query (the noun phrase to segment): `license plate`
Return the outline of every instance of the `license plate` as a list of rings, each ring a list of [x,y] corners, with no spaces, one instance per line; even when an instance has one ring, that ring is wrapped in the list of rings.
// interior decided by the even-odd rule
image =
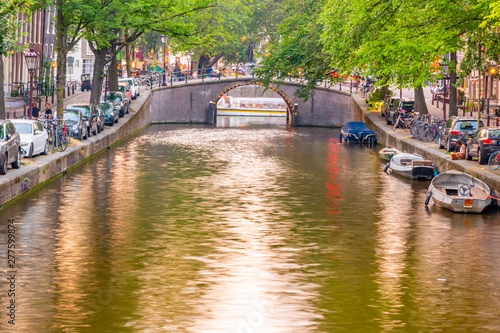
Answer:
[[[471,208],[473,205],[473,199],[464,199],[464,207],[467,208]]]

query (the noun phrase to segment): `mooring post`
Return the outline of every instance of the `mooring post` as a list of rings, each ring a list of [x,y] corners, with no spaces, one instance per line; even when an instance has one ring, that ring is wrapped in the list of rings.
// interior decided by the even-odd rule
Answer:
[[[210,101],[209,103],[207,115],[207,123],[210,124],[215,124],[215,105],[213,101]]]
[[[294,104],[294,107],[292,117],[292,126],[296,126],[298,123],[298,104]]]

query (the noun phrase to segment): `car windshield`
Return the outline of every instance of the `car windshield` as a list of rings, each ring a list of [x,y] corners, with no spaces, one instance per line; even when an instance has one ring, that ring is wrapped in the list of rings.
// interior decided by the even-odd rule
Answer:
[[[67,108],[75,110],[80,110],[82,112],[83,116],[90,117],[91,113],[90,111],[90,107],[88,106],[75,106],[73,105]]]
[[[492,130],[490,130],[489,133],[489,137],[492,139],[500,139],[500,130],[496,129]]]
[[[124,86],[119,86],[119,91],[121,92],[125,92],[126,91]]]
[[[20,134],[31,134],[32,132],[32,128],[33,128],[31,123],[16,123],[14,124],[17,130]]]
[[[79,117],[78,112],[70,111],[65,111],[63,115],[63,119],[66,121],[73,121],[77,122],[79,121]]]
[[[101,103],[100,106],[104,113],[104,114],[108,115],[112,115],[113,113],[113,111],[112,104],[108,103]]]
[[[413,109],[414,103],[410,102],[404,102],[403,101],[402,106],[401,108],[405,110],[408,110]]]
[[[477,130],[477,121],[471,120],[469,121],[457,121],[456,126],[455,124],[455,129],[462,130]]]
[[[111,102],[121,102],[122,100],[122,95],[120,94],[111,93],[107,95],[107,100]],[[101,98],[102,102],[104,99],[104,94]]]

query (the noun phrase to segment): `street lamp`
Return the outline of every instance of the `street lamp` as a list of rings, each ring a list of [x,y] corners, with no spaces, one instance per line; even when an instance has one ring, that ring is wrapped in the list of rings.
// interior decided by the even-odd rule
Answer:
[[[107,98],[108,84],[108,74],[109,64],[106,64],[104,67],[104,72],[106,80],[105,81],[105,87],[104,98],[104,102],[107,102]]]
[[[29,111],[29,119],[33,118],[32,117],[33,94],[33,79],[37,69],[38,55],[39,54],[35,53],[33,49],[30,49],[29,52],[25,52],[24,55],[29,74],[30,74],[30,90]]]
[[[162,41],[164,45],[163,54],[163,71],[162,86],[166,86],[167,85],[166,82],[166,44],[168,37],[164,36],[162,36]]]

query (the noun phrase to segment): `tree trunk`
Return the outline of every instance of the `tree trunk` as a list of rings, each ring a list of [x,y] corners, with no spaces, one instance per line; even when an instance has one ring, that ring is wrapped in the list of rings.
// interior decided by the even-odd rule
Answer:
[[[128,43],[127,43],[125,47],[125,53],[126,67],[127,77],[132,77],[131,73],[130,58],[130,47]]]
[[[111,62],[109,68],[108,75],[109,91],[118,91],[118,84],[117,57],[114,51],[111,54]]]
[[[6,119],[5,109],[4,90],[4,67],[3,56],[4,55],[0,54],[0,118],[1,120]]]
[[[106,55],[109,49],[98,49],[93,52],[95,56],[95,63],[93,71],[93,79],[90,98],[90,103],[97,105],[100,103],[100,98],[103,86],[103,83],[105,75],[104,71],[104,67],[106,63]]]
[[[66,73],[66,58],[68,50],[66,47],[67,45],[67,31],[64,27],[64,20],[62,10],[63,0],[57,0],[56,4],[57,10],[57,18],[56,41],[57,63],[56,88],[57,103],[56,112],[58,116],[62,116],[64,107],[64,97],[63,97],[65,85]],[[53,111],[53,117],[54,115],[54,109]]]
[[[456,51],[450,53],[450,64],[449,68],[450,80],[450,92],[449,113],[449,117],[456,116],[457,116],[458,112],[457,107],[457,98],[456,75],[456,60],[457,56]]]
[[[482,88],[481,83],[481,70],[482,66],[481,59],[481,44],[480,47],[478,49],[479,60],[480,62],[478,70],[478,81],[479,95],[478,99],[479,103],[478,103],[477,122],[478,128],[480,127],[481,121],[480,123],[481,118],[482,104],[482,99],[481,92]]]
[[[423,87],[417,87],[419,88],[414,88],[415,111],[419,112],[419,115],[428,114],[428,111],[425,98],[424,93]]]
[[[199,62],[201,65],[198,66],[201,68],[209,68],[213,66],[223,55],[224,54],[223,52],[217,55],[216,55],[212,58],[203,53],[200,55]]]

